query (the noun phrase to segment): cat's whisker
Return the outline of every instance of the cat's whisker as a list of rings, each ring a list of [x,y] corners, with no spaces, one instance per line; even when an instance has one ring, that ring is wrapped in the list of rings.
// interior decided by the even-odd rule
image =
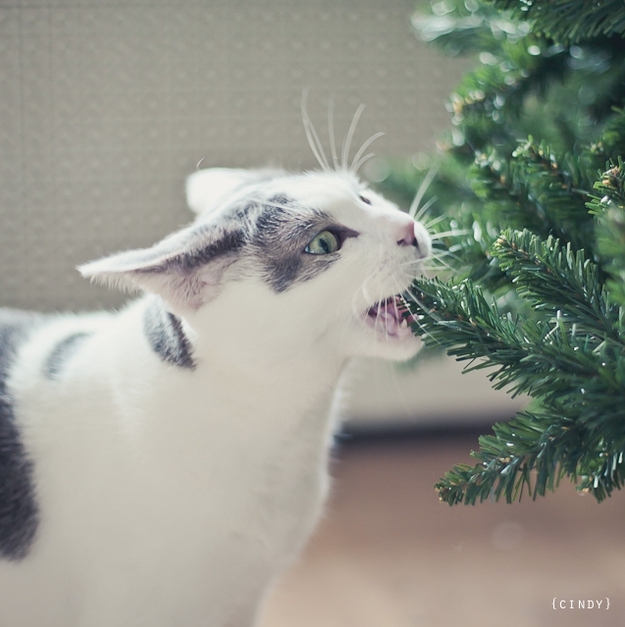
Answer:
[[[415,220],[419,220],[422,215],[428,210],[422,207],[419,211],[419,205],[431,183],[440,169],[440,159],[434,164],[433,164],[422,182],[412,203],[408,212]]]
[[[330,149],[334,170],[338,171],[340,167],[340,163],[336,147],[336,141],[334,123],[334,100],[331,96],[328,107],[328,132],[330,144]]]
[[[402,264],[401,267],[415,267],[424,271],[424,273],[439,271],[444,268],[451,272],[456,272],[455,268],[444,261],[442,257],[450,257],[459,262],[463,261],[457,255],[447,250],[436,250],[425,260],[414,260],[408,261]]]
[[[427,222],[421,221],[429,232],[432,228],[432,227],[449,218],[446,215],[442,215],[435,218],[433,218]],[[430,202],[432,201],[427,201]]]
[[[409,268],[413,268],[418,269],[425,266],[425,262],[431,260],[431,257],[426,260],[414,260],[406,261],[400,264],[400,269]]]
[[[425,203],[414,217],[415,221],[420,221],[430,208],[438,199],[435,195]]]
[[[437,250],[436,249],[435,254],[432,255],[431,259],[436,260],[440,259],[441,257],[446,256],[450,257],[459,262],[462,262],[462,259],[457,255],[449,250]]]
[[[355,155],[350,166],[350,171],[355,174],[365,162],[374,156],[374,153],[370,153],[361,160],[361,158],[367,149],[378,139],[385,134],[382,132],[377,132],[364,142],[360,148]]]
[[[331,170],[321,142],[307,110],[307,98],[308,94],[307,90],[304,90],[302,97],[301,107],[302,119],[306,136],[310,147],[321,168],[326,171]]]
[[[438,276],[442,274],[453,273],[455,272],[453,268],[447,264],[439,264],[441,265],[430,266],[426,266],[422,268],[422,276],[428,278],[432,278]]]
[[[360,104],[353,117],[345,139],[342,145],[341,158],[341,166],[343,170],[348,170],[349,153],[351,149],[351,145],[358,122],[365,108],[364,104]]]
[[[402,293],[402,298],[406,306],[411,313],[411,317],[414,324],[419,327],[425,336],[429,338],[438,345],[440,342],[426,330],[419,319],[418,315],[413,314],[409,306],[409,302],[414,303],[428,315],[431,315],[423,304],[414,294],[410,289],[409,289]]]
[[[368,154],[361,158],[355,166],[354,170],[353,168],[353,173],[356,175],[363,165],[371,159],[375,157],[375,153],[368,153]]]
[[[304,121],[304,125],[305,131],[309,144],[314,155],[322,169],[326,171],[330,169],[327,159],[322,147],[318,136],[314,127],[310,121]]]
[[[397,280],[393,277],[396,284],[397,289],[397,293],[399,294],[400,299],[403,303],[407,310],[410,311],[408,304],[406,300],[406,294],[410,294],[408,287],[408,290],[404,288],[402,289],[401,285],[398,284]],[[422,328],[417,318],[411,315],[411,316],[415,323],[421,328]],[[407,324],[410,325],[410,321],[407,321]]]
[[[301,106],[303,124],[308,143],[314,155],[322,170],[327,171],[332,170],[337,171],[341,169],[356,174],[368,160],[374,157],[374,153],[365,154],[366,150],[379,138],[385,134],[381,132],[377,132],[367,139],[357,151],[349,164],[349,156],[357,125],[365,107],[363,104],[359,105],[354,114],[346,136],[342,144],[340,159],[337,149],[334,120],[334,102],[331,97],[328,106],[328,133],[330,148],[331,165],[315,127],[307,111],[307,100],[308,92],[304,89]]]
[[[469,229],[453,229],[446,231],[432,234],[430,238],[434,241],[442,239],[451,236],[455,236],[468,235],[473,232]]]

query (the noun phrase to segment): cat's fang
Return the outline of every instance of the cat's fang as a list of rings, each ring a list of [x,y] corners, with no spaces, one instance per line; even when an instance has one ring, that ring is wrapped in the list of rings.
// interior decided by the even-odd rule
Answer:
[[[386,328],[386,332],[390,335],[396,335],[398,328],[398,322],[395,316],[389,312],[385,312],[380,315],[380,321],[384,324]]]

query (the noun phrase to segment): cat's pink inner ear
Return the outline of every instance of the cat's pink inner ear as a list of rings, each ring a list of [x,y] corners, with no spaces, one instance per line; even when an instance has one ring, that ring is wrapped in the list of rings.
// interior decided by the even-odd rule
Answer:
[[[126,253],[118,255],[80,266],[78,269],[84,277],[111,287],[124,289],[130,291],[142,290],[159,295],[173,307],[177,309],[197,309],[214,298],[220,290],[224,271],[233,260],[222,256],[195,268],[188,270],[174,264],[164,266],[139,266],[133,269],[129,268],[124,257]],[[128,251],[134,253],[140,251]]]
[[[211,229],[191,227],[169,237],[150,248],[126,251],[79,266],[78,270],[84,277],[109,286],[133,291],[141,290],[157,294],[175,308],[196,309],[216,296],[221,286],[225,270],[236,260],[241,241],[237,233],[218,228]]]
[[[139,272],[130,279],[135,281],[137,286],[149,292],[160,295],[170,306],[173,311],[196,310],[217,296],[221,287],[223,273],[228,264],[222,259],[216,259],[189,272],[182,272],[175,268],[170,271],[159,273],[152,273],[144,271]]]

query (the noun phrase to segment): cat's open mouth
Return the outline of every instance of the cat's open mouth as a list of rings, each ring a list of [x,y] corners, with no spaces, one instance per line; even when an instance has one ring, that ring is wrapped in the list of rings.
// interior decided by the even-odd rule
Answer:
[[[404,298],[399,295],[395,295],[381,301],[377,302],[367,310],[365,317],[365,322],[385,337],[400,340],[412,335],[409,324],[413,319],[406,305]]]

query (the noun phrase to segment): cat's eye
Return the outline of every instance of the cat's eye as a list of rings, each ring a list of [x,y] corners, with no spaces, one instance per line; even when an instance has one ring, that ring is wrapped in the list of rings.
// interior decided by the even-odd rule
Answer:
[[[362,195],[359,195],[359,199],[363,202],[369,205],[371,205],[371,200],[367,198]]]
[[[340,247],[340,240],[335,234],[328,230],[324,230],[317,234],[306,247],[305,252],[317,255],[324,255],[336,252]]]

